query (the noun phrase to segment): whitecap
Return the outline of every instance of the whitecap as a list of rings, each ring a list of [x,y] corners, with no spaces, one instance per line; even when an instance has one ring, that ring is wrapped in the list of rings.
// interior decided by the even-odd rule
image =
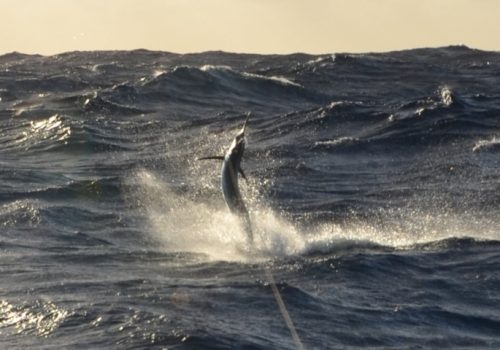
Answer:
[[[448,87],[446,86],[439,88],[439,93],[441,101],[446,107],[450,106],[455,102],[454,99],[453,91]]]
[[[348,144],[354,143],[359,141],[359,139],[354,137],[340,137],[335,139],[329,140],[323,140],[315,142],[315,146],[334,146]]]
[[[500,147],[500,139],[497,139],[494,135],[493,138],[488,140],[480,140],[476,142],[472,149],[473,153],[474,152],[480,151],[484,149],[488,149],[498,147]]]
[[[303,88],[304,87],[300,84],[288,79],[288,78],[281,76],[265,76],[257,74],[245,72],[241,74],[246,77],[265,80],[276,82],[282,85],[296,86],[297,87]]]

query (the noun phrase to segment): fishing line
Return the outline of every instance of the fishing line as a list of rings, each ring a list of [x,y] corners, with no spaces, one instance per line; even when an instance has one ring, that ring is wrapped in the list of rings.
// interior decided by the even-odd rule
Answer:
[[[281,314],[291,334],[292,339],[297,349],[301,350],[305,349],[296,330],[295,326],[291,317],[287,309],[283,299],[279,291],[272,273],[268,267],[265,267],[264,270],[265,273],[272,290],[274,296],[279,308]]]

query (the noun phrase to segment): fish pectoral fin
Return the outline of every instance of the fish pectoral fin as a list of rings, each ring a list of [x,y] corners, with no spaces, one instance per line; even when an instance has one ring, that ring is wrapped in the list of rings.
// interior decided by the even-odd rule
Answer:
[[[248,180],[241,167],[239,167],[238,170],[239,172],[245,180],[246,181],[248,182]]]
[[[198,160],[224,160],[224,156],[210,156],[206,157],[202,157],[196,159]]]

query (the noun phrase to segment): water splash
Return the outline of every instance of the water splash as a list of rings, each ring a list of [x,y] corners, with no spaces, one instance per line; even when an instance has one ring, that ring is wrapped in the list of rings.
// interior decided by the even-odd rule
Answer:
[[[353,219],[342,224],[332,221],[310,224],[294,223],[262,203],[251,201],[249,205],[255,240],[251,254],[246,246],[246,236],[237,217],[231,214],[220,198],[207,199],[179,193],[152,173],[142,170],[135,174],[135,181],[138,186],[137,197],[142,204],[150,226],[149,231],[152,237],[167,251],[201,253],[214,260],[245,261],[262,261],[316,253],[332,253],[356,247],[368,247],[381,246],[400,249],[453,237],[472,237],[478,239],[500,239],[492,221],[473,214],[455,214],[450,211],[427,213],[418,209],[381,210],[378,216],[371,219]]]
[[[244,232],[240,229],[238,219],[227,211],[225,207],[201,201],[196,201],[185,195],[177,194],[172,187],[161,181],[152,173],[142,170],[136,174],[134,180],[139,186],[136,195],[144,208],[150,224],[150,232],[153,238],[159,242],[163,248],[169,251],[178,251],[204,253],[211,257],[226,260],[241,260],[242,254],[237,250],[243,248],[246,240]]]

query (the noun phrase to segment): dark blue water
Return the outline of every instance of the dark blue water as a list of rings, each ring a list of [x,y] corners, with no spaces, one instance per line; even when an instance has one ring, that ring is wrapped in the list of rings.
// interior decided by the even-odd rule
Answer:
[[[271,270],[305,349],[500,349],[500,53],[475,50],[460,46],[375,54],[295,55],[246,55],[217,52],[184,55],[140,50],[125,52],[75,52],[52,56],[9,54],[0,57],[0,349],[294,349],[294,345],[263,270]],[[245,235],[223,201],[219,185],[220,164],[195,158],[223,154],[247,115],[251,113],[247,136],[247,150],[242,164],[249,181],[240,185],[256,231],[255,253],[245,253]]]

